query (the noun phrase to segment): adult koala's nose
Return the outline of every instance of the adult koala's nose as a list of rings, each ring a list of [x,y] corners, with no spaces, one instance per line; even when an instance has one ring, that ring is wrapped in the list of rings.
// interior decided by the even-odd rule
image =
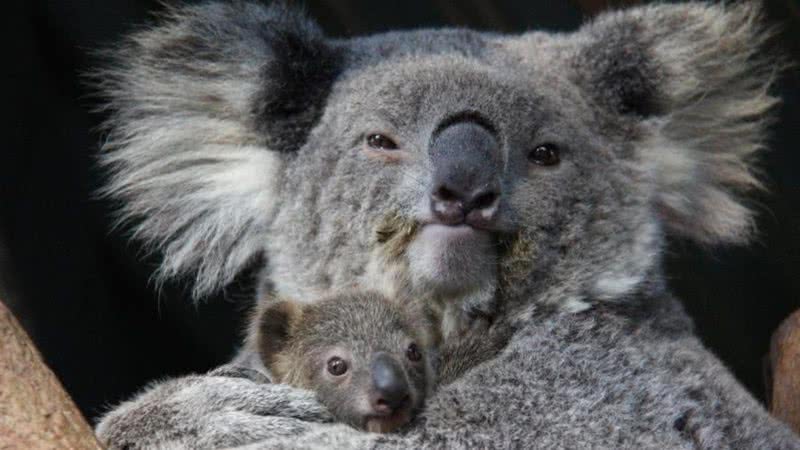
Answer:
[[[495,134],[485,126],[471,121],[463,121],[451,124],[439,130],[434,137],[430,149],[430,155],[434,170],[430,202],[431,211],[435,219],[445,225],[458,225],[465,224],[480,228],[489,228],[495,219],[501,194],[500,179],[502,168],[501,154]]]

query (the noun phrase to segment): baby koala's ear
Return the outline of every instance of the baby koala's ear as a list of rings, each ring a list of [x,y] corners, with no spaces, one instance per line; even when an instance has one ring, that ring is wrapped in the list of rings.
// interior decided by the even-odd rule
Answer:
[[[289,300],[280,301],[267,303],[264,307],[260,307],[254,322],[255,328],[255,338],[260,357],[268,369],[273,369],[276,361],[276,356],[288,347],[295,326],[301,318],[303,313],[302,304]]]

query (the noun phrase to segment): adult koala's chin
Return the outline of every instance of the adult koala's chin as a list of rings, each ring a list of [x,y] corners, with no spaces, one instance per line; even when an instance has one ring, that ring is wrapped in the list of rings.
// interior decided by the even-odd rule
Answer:
[[[495,328],[512,327],[517,331],[502,353],[436,392],[419,421],[405,434],[378,437],[324,422],[331,418],[306,392],[266,383],[247,345],[234,363],[210,374],[164,381],[107,414],[97,427],[100,438],[113,446],[227,446],[260,442],[266,446],[321,445],[645,447],[673,446],[783,448],[799,446],[790,431],[770,418],[692,334],[688,319],[662,283],[661,248],[668,231],[706,243],[745,241],[752,217],[738,195],[757,185],[748,161],[761,145],[766,113],[776,100],[767,92],[775,67],[758,52],[764,37],[755,6],[661,5],[605,15],[572,34],[530,33],[508,36],[447,29],[391,33],[344,40],[327,39],[305,19],[283,8],[239,3],[173,8],[158,26],[136,33],[114,54],[115,62],[98,76],[111,113],[105,162],[112,172],[107,194],[122,200],[122,219],[132,221],[136,236],[164,253],[160,279],[193,275],[197,298],[225,285],[258,255],[265,257],[262,284],[281,296],[313,300],[318,292],[358,286],[392,295],[422,297],[444,309],[452,329],[478,313],[498,316]]]

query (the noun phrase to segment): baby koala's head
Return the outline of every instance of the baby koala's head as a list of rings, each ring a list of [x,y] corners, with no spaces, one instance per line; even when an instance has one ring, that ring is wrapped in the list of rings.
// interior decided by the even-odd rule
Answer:
[[[432,339],[429,323],[423,314],[415,314],[373,292],[353,292],[328,297],[312,303],[277,301],[261,306],[254,321],[255,344],[266,367],[270,370],[276,381],[315,391],[318,398],[338,420],[357,428],[375,432],[390,432],[407,423],[422,406],[433,381],[431,353]]]

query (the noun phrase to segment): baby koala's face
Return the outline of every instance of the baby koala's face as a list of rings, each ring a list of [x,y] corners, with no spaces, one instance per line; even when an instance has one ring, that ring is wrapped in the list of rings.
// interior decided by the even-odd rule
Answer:
[[[375,432],[390,432],[409,422],[424,400],[427,385],[428,359],[412,335],[404,335],[390,341],[389,345],[372,345],[368,342],[335,342],[331,340],[330,345],[317,349],[307,360],[311,383],[319,398],[340,420],[355,427]],[[382,327],[378,324],[374,324],[379,331]]]
[[[423,405],[428,391],[432,386],[431,347],[427,321],[421,314],[417,317],[377,294],[360,292],[345,294],[327,298],[311,304],[284,302],[272,305],[262,312],[260,350],[265,363],[279,381],[315,391],[318,398],[339,421],[360,429],[375,432],[391,432],[409,422]],[[286,323],[285,338],[281,344],[281,323]]]

